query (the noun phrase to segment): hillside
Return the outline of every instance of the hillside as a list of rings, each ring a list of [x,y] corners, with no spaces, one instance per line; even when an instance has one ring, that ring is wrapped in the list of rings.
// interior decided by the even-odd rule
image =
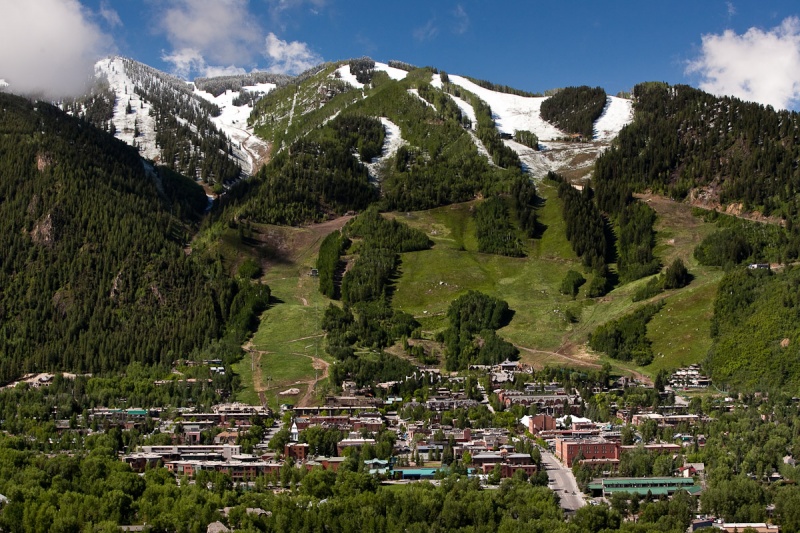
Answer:
[[[143,161],[137,151],[84,121],[71,117],[49,104],[31,102],[12,95],[0,94],[0,217],[4,226],[0,235],[0,246],[5,252],[0,270],[2,331],[0,338],[0,382],[27,372],[42,369],[99,372],[117,371],[133,360],[150,365],[163,365],[202,349],[228,332],[235,334],[244,311],[252,312],[249,283],[238,283],[216,268],[213,259],[184,252],[184,247],[195,231],[208,202],[202,189],[191,180]],[[236,356],[236,349],[225,356]]]
[[[787,218],[797,213],[797,192],[800,185],[800,172],[796,164],[800,150],[796,141],[800,127],[797,112],[779,111],[727,97],[716,97],[687,86],[670,86],[658,83],[643,83],[634,88],[636,121],[620,133],[619,143],[600,158],[596,171],[597,183],[607,183],[616,190],[622,187],[634,191],[652,190],[679,200],[686,199],[698,206],[724,209],[729,205],[735,213],[752,211]]]
[[[221,192],[224,185],[255,172],[267,158],[268,145],[253,135],[246,123],[255,101],[275,87],[277,83],[286,83],[289,77],[264,74],[259,76],[200,79],[196,86],[128,58],[114,56],[99,61],[95,66],[97,83],[88,95],[64,102],[61,106],[73,115],[80,116],[139,150],[142,156],[200,181],[211,191]]]
[[[109,86],[100,85],[76,113],[120,135],[164,117],[146,95],[172,93],[227,145],[218,155],[260,164],[271,144],[271,159],[250,179],[231,186],[191,246],[199,257],[216,257],[218,275],[230,276],[257,267],[293,301],[314,302],[319,321],[328,298],[308,296],[306,279],[301,297],[281,279],[305,274],[315,266],[321,238],[298,251],[285,242],[275,251],[270,235],[315,227],[340,227],[341,220],[374,208],[423,232],[432,240],[433,249],[368,251],[356,244],[343,247],[331,264],[346,271],[326,274],[326,295],[352,298],[354,275],[373,287],[367,300],[380,306],[356,312],[363,322],[379,309],[403,323],[406,315],[418,322],[426,342],[434,343],[448,325],[442,320],[451,301],[476,288],[510,303],[514,318],[497,329],[497,338],[511,341],[524,360],[539,365],[557,362],[592,366],[603,360],[628,371],[653,375],[661,369],[704,361],[706,354],[738,351],[710,333],[715,300],[724,267],[751,262],[786,262],[800,255],[800,228],[735,224],[675,203],[663,195],[711,208],[725,201],[734,215],[756,208],[763,214],[784,216],[795,211],[792,139],[797,116],[710,95],[688,88],[643,83],[635,88],[633,101],[607,96],[601,88],[567,88],[548,98],[462,76],[396,62],[390,65],[365,58],[322,64],[292,79],[263,74],[200,81],[193,87],[116,58],[105,64]],[[636,328],[647,338],[637,361],[611,360],[585,346],[599,325],[625,320],[640,307],[665,298],[668,303]],[[689,270],[689,286],[664,287],[664,271],[677,258]],[[186,242],[199,215],[178,210]],[[720,382],[745,383],[716,357]],[[323,334],[321,324],[306,323],[306,338]],[[149,134],[140,133],[139,152],[148,153]],[[635,191],[651,193],[645,203],[630,195]],[[392,339],[383,339],[379,347],[397,351]],[[218,187],[213,176],[194,173],[196,177]],[[270,315],[281,316],[280,305],[264,316],[270,329]],[[726,154],[716,162],[708,156],[712,149]],[[777,189],[772,174],[788,181]],[[141,95],[126,86],[142,83]],[[383,265],[376,271],[364,270],[366,264]],[[367,338],[352,345],[368,348]]]

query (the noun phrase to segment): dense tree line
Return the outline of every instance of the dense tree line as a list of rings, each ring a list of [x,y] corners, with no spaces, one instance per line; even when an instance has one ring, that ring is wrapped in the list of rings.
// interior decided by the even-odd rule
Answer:
[[[795,363],[800,345],[797,317],[800,310],[799,288],[800,284],[800,271],[794,268],[775,274],[768,270],[737,268],[726,274],[719,286],[714,306],[714,316],[711,329],[713,344],[708,357],[707,365],[713,379],[717,382],[740,387],[746,390],[767,390],[776,387],[797,392],[800,386],[800,374]]]
[[[516,130],[513,137],[515,141],[528,147],[538,151],[539,149],[539,140],[537,136],[532,132],[525,130]]]
[[[562,215],[566,224],[566,236],[575,252],[582,260],[584,266],[592,268],[594,275],[586,292],[587,297],[593,298],[603,296],[613,288],[617,277],[612,273],[606,264],[615,258],[614,247],[614,235],[608,228],[608,224],[593,200],[593,190],[587,184],[580,192],[557,173],[549,172],[547,178],[558,183],[558,194],[563,203]]]
[[[330,123],[330,127],[338,134],[338,140],[347,146],[357,151],[361,160],[367,162],[380,155],[384,139],[385,133],[383,126],[380,121],[373,118],[359,115],[346,115],[338,117]]]
[[[350,245],[350,241],[338,230],[331,233],[325,238],[321,244],[316,265],[318,270],[320,292],[329,298],[334,299],[338,299],[338,293],[336,279],[337,273],[341,270],[342,266],[341,256]]]
[[[639,366],[644,366],[652,362],[653,356],[650,341],[647,337],[646,325],[652,318],[664,305],[664,300],[645,305],[632,313],[598,327],[590,336],[589,344],[592,349],[607,353],[610,357],[624,361],[633,361]]]
[[[103,79],[98,81],[85,96],[72,99],[67,99],[61,104],[61,108],[73,116],[78,116],[86,120],[97,127],[107,132],[112,125],[110,120],[113,118],[115,103],[115,94],[108,84],[107,80]]]
[[[367,157],[380,150],[384,130],[378,120],[359,117],[338,117],[318,132],[317,140],[307,139],[297,141],[287,150],[276,155],[269,164],[261,169],[256,178],[240,185],[226,195],[225,204],[231,216],[236,212],[241,217],[264,223],[295,225],[322,220],[328,215],[341,215],[348,211],[364,209],[377,199],[377,191],[370,185],[367,169],[353,155],[353,151],[362,150]]]
[[[0,241],[4,253],[0,266],[0,282],[4,288],[0,297],[0,381],[7,381],[25,372],[63,369],[101,373],[120,369],[133,360],[148,364],[164,364],[206,346],[226,333],[229,321],[247,308],[249,285],[229,279],[218,261],[201,254],[188,256],[183,250],[205,205],[201,188],[186,179],[167,172],[149,175],[135,150],[79,119],[72,118],[46,103],[32,103],[10,95],[0,95],[0,104],[4,110],[0,122],[0,214],[5,225]],[[237,321],[236,329],[250,321],[243,315]]]
[[[648,189],[679,199],[685,198],[694,188],[705,187],[723,203],[742,202],[745,210],[758,209],[765,214],[776,214],[788,219],[796,209],[800,172],[795,163],[800,155],[800,145],[796,141],[800,124],[796,112],[782,111],[728,97],[716,97],[685,85],[670,86],[659,83],[644,83],[634,87],[634,121],[620,132],[617,145],[604,153],[597,162],[595,176],[599,197],[605,195],[615,196],[624,188],[640,191]],[[617,211],[604,206],[607,202],[601,200],[601,209]],[[616,184],[607,188],[599,184]]]
[[[541,117],[545,120],[554,124],[564,131],[581,135],[587,140],[593,137],[594,122],[600,117],[606,104],[607,98],[605,91],[600,87],[579,86],[581,87],[566,87],[544,101],[540,109]]]
[[[366,84],[370,83],[375,70],[375,61],[368,57],[362,57],[360,58],[352,59],[348,61],[349,70],[359,83]]]
[[[207,77],[201,77],[195,78],[193,82],[197,89],[207,92],[217,97],[229,90],[233,92],[243,92],[244,87],[260,84],[272,83],[279,87],[287,84],[294,79],[290,76],[285,74],[272,73],[263,71],[258,71],[246,74],[225,76]]]
[[[480,203],[475,210],[474,215],[478,245],[478,252],[489,253],[514,257],[525,257],[525,246],[517,234],[517,229],[511,220],[508,207],[502,198],[496,196],[487,199]]]
[[[462,123],[466,127],[470,127],[469,120],[466,116],[463,116],[459,107],[446,93],[435,88],[429,83],[421,83],[418,88],[418,92],[420,96],[433,105],[440,119],[445,120],[450,119]]]
[[[789,219],[785,227],[775,224],[767,224],[749,221],[711,211],[697,211],[703,214],[705,220],[716,222],[717,230],[706,237],[694,250],[694,256],[702,265],[729,267],[744,263],[782,263],[797,258],[800,252],[800,228]]]
[[[659,272],[662,262],[654,255],[655,241],[655,235],[654,226],[656,218],[656,212],[646,204],[641,202],[630,202],[620,213],[617,220],[618,224],[618,237],[617,241],[618,269],[620,277],[623,282],[632,281]]]
[[[547,178],[558,182],[558,195],[563,204],[562,214],[566,225],[566,236],[576,254],[581,258],[584,265],[589,266],[604,264],[613,257],[613,241],[609,242],[606,221],[593,201],[593,190],[587,185],[580,191],[574,187],[557,174],[550,172]]]
[[[470,103],[472,104],[476,117],[477,125],[476,134],[484,145],[491,156],[494,163],[503,168],[520,168],[521,163],[518,156],[514,150],[505,145],[496,127],[491,109],[489,105],[475,95],[470,94]]]
[[[507,359],[514,360],[519,359],[519,353],[516,347],[496,335],[496,330],[506,325],[510,317],[510,311],[506,302],[476,291],[470,291],[451,302],[447,314],[449,325],[445,331],[439,334],[440,340],[444,342],[446,347],[446,368],[450,371],[464,369],[471,364],[497,364]],[[482,342],[476,341],[479,336]]]
[[[392,309],[390,301],[390,284],[395,275],[400,253],[426,249],[432,245],[425,234],[397,221],[383,218],[374,206],[351,221],[342,229],[341,237],[328,237],[323,248],[327,262],[339,262],[340,255],[346,251],[357,253],[357,258],[342,280],[341,289],[343,308],[331,304],[324,314],[322,325],[327,334],[327,352],[342,362],[354,359],[356,347],[381,349],[390,346],[403,336],[408,337],[419,327],[419,323],[409,314]],[[354,361],[343,367],[337,384],[349,373],[358,373],[365,363]],[[376,364],[391,361],[382,356]],[[352,250],[345,250],[346,243],[352,243]]]
[[[419,68],[419,67],[413,65],[406,62],[401,61],[397,60],[388,60],[388,66],[406,71],[406,72],[410,72]]]

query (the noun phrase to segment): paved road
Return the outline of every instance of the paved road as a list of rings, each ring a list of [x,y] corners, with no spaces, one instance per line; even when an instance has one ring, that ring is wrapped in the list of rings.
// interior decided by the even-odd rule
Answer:
[[[582,494],[578,488],[577,483],[571,469],[564,466],[557,460],[553,454],[547,451],[541,452],[543,465],[548,475],[549,483],[549,487],[557,493],[560,498],[560,505],[566,511],[574,511],[586,504]]]

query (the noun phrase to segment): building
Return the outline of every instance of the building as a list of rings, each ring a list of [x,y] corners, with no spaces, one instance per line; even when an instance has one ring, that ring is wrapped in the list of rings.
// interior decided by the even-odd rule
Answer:
[[[303,462],[309,454],[309,445],[306,443],[291,442],[286,444],[284,450],[284,454],[286,458],[292,458],[298,462]]]
[[[664,495],[670,496],[680,490],[684,490],[693,495],[699,493],[703,488],[699,485],[695,485],[691,478],[673,477],[652,477],[650,478],[607,478],[596,480],[587,486],[593,497],[603,497],[608,498],[614,494],[623,492],[645,496],[649,494],[656,497]]]
[[[781,529],[780,525],[775,525],[763,523],[715,523],[714,527],[728,533],[741,533],[745,531],[757,533],[780,533]]]
[[[629,445],[621,446],[621,452],[631,452],[641,448],[649,452],[659,454],[675,454],[682,453],[683,449],[681,445],[669,443],[654,443],[648,444]]]
[[[527,417],[527,426],[530,433],[536,436],[540,431],[556,430],[556,421],[554,417],[544,414],[539,414],[539,415]]]
[[[601,463],[603,459],[611,464],[618,462],[620,451],[620,443],[598,438],[576,439],[555,438],[555,454],[558,459],[568,467],[572,467],[577,458],[590,459],[596,464]]]

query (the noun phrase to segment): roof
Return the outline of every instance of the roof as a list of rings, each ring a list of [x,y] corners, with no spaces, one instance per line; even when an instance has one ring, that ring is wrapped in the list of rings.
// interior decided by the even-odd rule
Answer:
[[[702,491],[702,487],[698,485],[696,486],[676,486],[654,487],[623,487],[611,488],[607,487],[603,490],[605,494],[624,493],[634,493],[642,495],[645,495],[649,493],[655,496],[668,495],[682,489],[693,495]]]
[[[694,481],[690,479],[681,477],[650,477],[648,478],[605,478],[601,480],[601,484],[607,488],[612,487],[636,485],[641,486],[670,485],[693,485]]]

